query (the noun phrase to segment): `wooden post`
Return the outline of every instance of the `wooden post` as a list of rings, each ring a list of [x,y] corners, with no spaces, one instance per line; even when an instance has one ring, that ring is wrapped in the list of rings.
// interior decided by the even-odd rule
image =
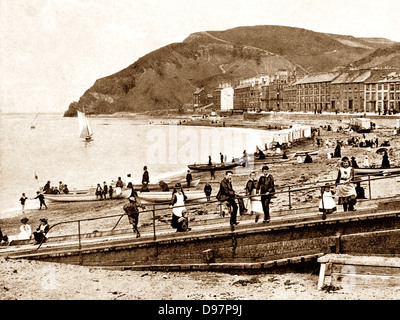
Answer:
[[[292,207],[291,204],[291,190],[290,192],[291,188],[289,185],[288,190],[289,204],[289,209],[293,208]]]
[[[80,224],[80,220],[78,220],[78,236],[79,250],[80,262],[81,266],[83,264],[83,260],[81,248],[82,247],[81,244],[81,239]]]
[[[369,199],[371,200],[372,199],[371,192],[371,184],[370,175],[368,175],[368,179],[369,191]]]
[[[321,263],[319,277],[318,281],[317,290],[321,290],[324,285],[325,275],[326,267],[326,263]]]
[[[155,206],[153,203],[153,211],[152,209],[153,213],[153,239],[155,242],[156,238],[156,234],[155,219]]]

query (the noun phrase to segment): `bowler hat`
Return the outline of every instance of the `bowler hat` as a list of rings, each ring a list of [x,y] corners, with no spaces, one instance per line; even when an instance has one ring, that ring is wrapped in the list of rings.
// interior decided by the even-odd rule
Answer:
[[[46,223],[47,223],[47,220],[45,218],[41,218],[40,221]]]
[[[269,170],[269,167],[266,165],[262,167],[262,170]]]

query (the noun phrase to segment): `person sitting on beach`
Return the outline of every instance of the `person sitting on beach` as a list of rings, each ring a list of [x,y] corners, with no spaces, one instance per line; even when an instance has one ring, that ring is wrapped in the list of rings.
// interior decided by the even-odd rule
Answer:
[[[160,182],[159,180],[159,185],[161,188],[163,192],[165,192],[169,191],[169,187],[167,183],[165,183],[162,179]]]
[[[282,157],[282,159],[288,159],[288,157],[286,151],[284,151]]]
[[[177,232],[182,232],[192,230],[188,226],[188,218],[184,216],[187,212],[184,204],[187,198],[187,197],[184,193],[180,183],[177,183],[174,188],[172,194],[172,198],[170,203],[170,207],[172,207],[172,217],[171,226],[177,229]]]
[[[63,192],[64,194],[68,194],[69,192],[69,190],[66,184],[64,186]]]
[[[331,214],[337,210],[335,202],[332,197],[334,193],[328,183],[325,186],[321,188],[321,199],[319,205],[319,210],[322,214],[322,219],[325,220],[326,218],[326,214]]]
[[[36,230],[33,234],[35,241],[36,239],[36,244],[38,244],[42,243],[46,241],[48,237],[47,232],[48,232],[50,227],[49,226],[47,220],[43,218],[40,219],[40,224]]]
[[[384,154],[382,160],[381,168],[390,168],[390,163],[387,151],[384,151]]]
[[[351,158],[351,166],[354,168],[359,168],[359,167],[356,160],[354,156],[352,157]]]
[[[8,240],[8,236],[3,234],[1,228],[0,229],[0,244],[2,245],[6,243],[8,243],[9,239]]]
[[[310,155],[307,153],[306,152],[306,156],[304,162],[305,163],[312,163],[312,159]]]
[[[27,240],[31,238],[32,234],[31,226],[26,222],[30,221],[26,217],[20,220],[22,224],[20,227],[20,232],[17,237],[17,240]]]
[[[43,193],[48,193],[50,190],[50,181],[47,181],[47,182],[43,188]]]
[[[220,188],[217,195],[217,200],[221,202],[221,204],[225,202],[227,202],[231,211],[230,224],[231,226],[240,224],[236,221],[237,217],[238,206],[235,200],[236,196],[236,194],[232,186],[232,177],[233,171],[229,170],[225,172],[225,176],[221,182],[220,184]]]
[[[126,213],[128,217],[129,221],[129,222],[132,226],[134,234],[135,232],[136,234],[136,238],[140,237],[140,233],[138,229],[139,212],[138,207],[142,208],[144,211],[146,208],[141,202],[131,182],[129,182],[127,186],[127,188],[131,188],[131,193],[128,199],[129,199],[129,203],[125,204],[123,207],[123,209]]]

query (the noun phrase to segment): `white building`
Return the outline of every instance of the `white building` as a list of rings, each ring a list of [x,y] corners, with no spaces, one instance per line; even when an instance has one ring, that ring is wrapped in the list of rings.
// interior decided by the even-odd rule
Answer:
[[[218,88],[215,89],[214,100],[215,107],[221,111],[228,111],[233,109],[234,90],[230,83],[223,83],[225,84],[220,84]]]

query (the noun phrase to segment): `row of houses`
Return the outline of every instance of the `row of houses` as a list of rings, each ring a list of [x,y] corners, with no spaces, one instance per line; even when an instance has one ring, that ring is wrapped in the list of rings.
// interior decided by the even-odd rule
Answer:
[[[207,94],[203,88],[198,89],[194,94],[195,108],[206,105],[211,105],[216,109],[223,111],[231,110],[240,112],[249,111],[279,111],[320,113],[325,112],[340,112],[351,113],[374,112],[381,114],[390,114],[400,112],[400,71],[395,69],[383,68],[385,69],[362,69],[311,74],[299,79],[294,71],[280,70],[273,76],[261,76],[240,81],[234,88],[230,83],[220,84],[211,94]]]

